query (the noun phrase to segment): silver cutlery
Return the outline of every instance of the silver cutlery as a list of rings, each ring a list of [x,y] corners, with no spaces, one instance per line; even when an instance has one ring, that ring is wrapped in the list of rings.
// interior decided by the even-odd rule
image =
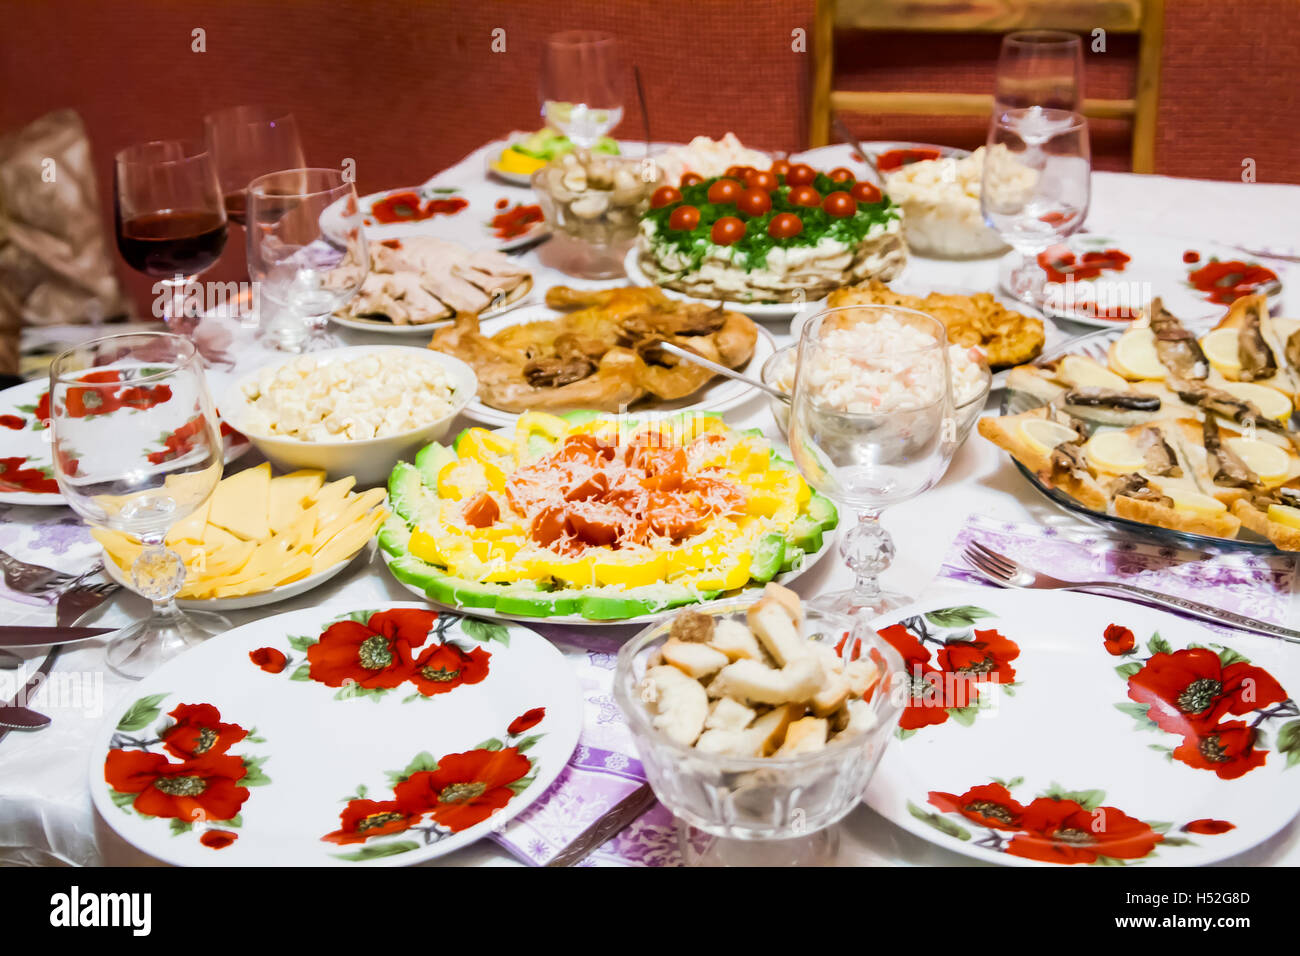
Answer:
[[[6,705],[0,706],[0,742],[13,729],[17,729],[7,722],[11,714],[15,716],[13,723],[17,723],[20,714],[27,719],[36,718],[44,718],[45,722],[34,726],[25,726],[20,729],[38,729],[49,724],[50,719],[30,710],[22,703],[28,700],[44,682],[61,651],[61,647],[57,645],[52,647],[36,671],[16,697]]]
[[[977,542],[972,542],[964,551],[965,559],[990,582],[1003,587],[1023,589],[1054,589],[1087,591],[1108,590],[1130,595],[1141,603],[1173,609],[1215,623],[1234,627],[1300,644],[1300,631],[1274,625],[1205,604],[1120,582],[1104,581],[1066,581],[1023,566],[1012,559]]]
[[[79,584],[62,593],[59,597],[56,606],[56,619],[59,626],[70,626],[121,589],[121,585],[114,582],[104,582],[93,584]]]
[[[12,704],[0,708],[0,729],[9,730],[34,730],[43,728],[51,723],[51,718],[20,705]]]
[[[760,381],[735,370],[714,362],[695,353],[664,341],[660,341],[657,346],[664,351],[718,374],[757,388],[787,403],[791,402],[791,396]]]
[[[606,843],[642,815],[655,802],[655,796],[649,784],[644,783],[590,825],[567,847],[546,864],[547,867],[569,867],[581,862],[595,850]]]
[[[833,115],[832,120],[833,127],[838,135],[846,142],[852,146],[863,161],[874,173],[877,183],[883,185],[884,180],[875,157],[864,149],[859,141],[850,131],[838,115]]]
[[[102,564],[97,562],[90,568],[78,574],[64,572],[20,560],[0,550],[0,565],[6,585],[10,590],[41,598],[51,598],[64,589],[78,583],[102,569]]]
[[[10,648],[19,647],[53,646],[85,640],[118,630],[114,627],[90,627],[5,625],[0,627],[0,647]]]

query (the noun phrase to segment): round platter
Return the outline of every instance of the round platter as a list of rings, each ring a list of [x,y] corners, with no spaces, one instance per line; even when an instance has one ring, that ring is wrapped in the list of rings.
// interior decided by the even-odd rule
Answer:
[[[40,407],[49,391],[49,382],[44,379],[38,379],[0,391],[0,436],[3,440],[3,451],[0,455],[0,504],[54,506],[66,504],[62,495],[56,488],[49,490],[25,490],[5,477],[16,472],[28,472],[19,476],[23,484],[53,479],[53,461],[50,451],[51,434],[46,424],[49,411]],[[251,443],[243,434],[231,431],[224,435],[226,464],[237,459],[251,449]]]
[[[550,624],[570,626],[644,625],[672,615],[683,609],[704,611],[712,607],[725,604],[746,593],[758,594],[764,585],[753,583],[739,590],[711,600],[632,617],[606,620],[590,619],[577,614],[534,617],[506,614],[487,608],[462,608],[432,600],[419,588],[399,580],[396,582],[435,608],[489,618],[532,624]],[[801,567],[776,575],[773,579],[776,583],[788,585],[810,569],[832,548],[836,539],[835,531],[824,533],[822,548],[805,556]],[[387,566],[395,559],[381,548],[379,553]]]
[[[484,837],[539,798],[559,774],[577,743],[581,724],[581,693],[573,669],[557,649],[528,628],[431,612],[424,604],[335,605],[275,615],[234,629],[166,663],[112,706],[94,739],[88,768],[91,794],[99,814],[128,843],[157,858],[176,865],[409,865],[438,857]],[[408,649],[417,667],[403,664]]]
[[[213,611],[217,612],[247,609],[267,605],[291,598],[308,591],[336,577],[367,549],[364,545],[360,551],[328,568],[292,583],[275,587],[263,592],[237,597],[198,599],[177,599],[176,603],[181,608]],[[101,559],[105,575],[113,581],[134,592],[128,573],[123,571],[109,555],[101,550]]]
[[[1237,633],[1226,637],[1159,610],[1085,594],[962,589],[890,614],[875,625],[929,681],[937,689],[911,699],[867,793],[866,803],[897,825],[938,846],[984,861],[1016,865],[1205,865],[1240,854],[1286,826],[1300,810],[1300,712],[1288,694],[1300,685],[1298,664],[1279,641]],[[968,642],[989,665],[990,680],[962,696],[948,669],[958,658],[953,644]],[[1103,641],[1110,624],[1131,630],[1132,641]]]
[[[360,331],[396,336],[429,335],[436,330],[454,324],[454,318],[416,325],[397,325],[386,319],[346,317],[331,313],[330,320],[340,326]],[[483,321],[503,315],[528,304],[532,298],[531,292],[499,307],[490,307],[478,315],[479,319]]]
[[[656,402],[653,407],[643,409],[640,402],[627,411],[631,414],[655,413],[687,410],[714,411],[728,410],[750,399],[758,391],[752,386],[733,379],[717,376],[704,387],[686,398],[668,402]],[[505,316],[499,316],[482,322],[481,330],[484,335],[494,335],[511,326],[531,322],[555,319],[558,314],[544,305],[532,305]],[[757,338],[751,359],[738,371],[757,379],[764,363],[776,350],[776,344],[771,332],[757,324]],[[475,395],[463,412],[478,421],[500,426],[512,426],[520,415],[490,407]]]
[[[1176,547],[1189,547],[1213,551],[1248,551],[1268,553],[1283,553],[1271,543],[1243,527],[1238,538],[1224,538],[1170,529],[1091,509],[1064,492],[1046,485],[1029,469],[1013,458],[1012,462],[1033,487],[1056,504],[1096,525],[1114,528]],[[1045,352],[1040,361],[1055,359],[1066,353],[1088,356],[1106,365],[1108,346],[1123,334],[1123,329],[1099,329],[1072,340],[1052,353]],[[1003,392],[999,415],[1017,414],[1042,405],[1041,401],[1025,393],[1008,389]]]

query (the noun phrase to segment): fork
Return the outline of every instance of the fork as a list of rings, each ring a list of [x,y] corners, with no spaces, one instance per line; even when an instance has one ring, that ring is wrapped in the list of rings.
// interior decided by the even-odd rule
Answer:
[[[1300,632],[1254,619],[1209,605],[1119,582],[1105,581],[1066,581],[1025,567],[1012,559],[973,540],[964,550],[964,557],[984,577],[992,583],[1003,587],[1023,589],[1055,589],[1084,591],[1099,589],[1118,591],[1135,597],[1140,603],[1171,608],[1204,620],[1274,637],[1294,643],[1300,643]]]
[[[58,598],[57,611],[57,623],[61,626],[70,626],[113,594],[122,588],[115,581],[91,584],[80,583],[63,592]]]
[[[70,586],[97,572],[103,566],[98,562],[90,569],[79,574],[73,574],[22,561],[0,550],[0,565],[6,586],[17,592],[41,598],[49,598]]]

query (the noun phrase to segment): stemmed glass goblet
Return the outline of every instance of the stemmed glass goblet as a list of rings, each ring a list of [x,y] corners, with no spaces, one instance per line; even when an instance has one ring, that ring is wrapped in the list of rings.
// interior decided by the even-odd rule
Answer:
[[[330,315],[355,296],[370,268],[362,215],[354,186],[339,170],[328,168],[304,168],[277,171],[258,177],[249,184],[246,222],[249,274],[260,289],[260,305],[268,314],[262,324],[263,341],[276,349],[294,352],[310,351],[337,346],[338,340],[324,332]]]
[[[169,529],[204,505],[217,486],[223,471],[223,443],[198,352],[190,340],[167,333],[132,333],[96,339],[60,354],[50,368],[50,391],[54,473],[66,501],[79,516],[103,533],[138,542],[138,553],[129,574],[136,590],[154,603],[152,615],[123,629],[106,647],[107,665],[122,676],[138,680],[187,648],[231,627],[227,619],[209,612],[182,612],[173,600],[185,581],[186,563],[165,543]]]
[[[231,221],[244,225],[247,187],[252,180],[266,173],[305,166],[304,152],[294,114],[282,108],[242,105],[211,112],[204,116],[205,141],[215,163],[227,214]]]
[[[1010,109],[1040,107],[1073,111],[1080,110],[1083,102],[1083,58],[1081,36],[1069,32],[1048,30],[1029,30],[1010,33],[1003,37],[995,78],[995,114]]]
[[[1077,231],[1086,218],[1090,201],[1091,160],[1087,119],[1077,112],[1034,107],[1005,110],[993,117],[988,135],[980,197],[983,219],[1017,252],[1020,262],[1002,275],[1002,283],[1009,293],[1041,310],[1046,304],[1045,273],[1037,261],[1040,253]]]
[[[203,145],[179,140],[166,140],[138,144],[117,153],[114,166],[114,204],[117,245],[124,260],[133,269],[158,279],[164,294],[158,314],[172,332],[190,334],[198,316],[188,314],[186,291],[189,283],[219,260],[227,240],[227,218],[212,157]]]
[[[928,489],[942,477],[956,445],[946,331],[941,321],[921,312],[892,306],[873,305],[832,308],[813,315],[804,326],[799,341],[788,438],[794,461],[811,486],[844,506],[859,511],[859,519],[843,536],[839,550],[856,577],[852,588],[810,601],[820,611],[850,617],[863,624],[911,599],[882,589],[878,577],[890,564],[896,547],[878,519],[884,507],[907,500]]]

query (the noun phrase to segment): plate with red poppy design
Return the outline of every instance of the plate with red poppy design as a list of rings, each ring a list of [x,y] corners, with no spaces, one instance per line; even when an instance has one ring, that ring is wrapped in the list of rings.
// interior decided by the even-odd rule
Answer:
[[[48,381],[41,379],[24,383],[0,392],[0,503],[23,505],[64,505],[64,500],[54,477],[49,422]],[[150,407],[170,397],[170,389],[164,385],[124,389],[118,407],[106,410],[86,411],[86,415],[107,415]],[[222,422],[221,429],[226,448],[225,460],[228,464],[252,448],[246,437]],[[142,450],[145,455],[173,457],[183,445],[184,435],[161,436],[155,446]],[[74,466],[79,454],[77,449],[59,449]]]
[[[578,741],[582,701],[575,673],[559,651],[529,628],[432,611],[422,604],[340,605],[294,611],[241,626],[170,661],[109,709],[90,760],[90,787],[98,812],[119,835],[145,853],[176,865],[408,865],[438,857],[486,836],[541,796],[560,772]]]
[[[953,590],[885,617],[879,631],[906,657],[912,677],[899,728],[867,792],[867,804],[903,828],[950,850],[989,861],[1015,865],[1201,865],[1230,858],[1269,838],[1300,813],[1300,709],[1290,694],[1300,687],[1300,665],[1279,641],[1238,632],[1213,632],[1174,614],[1084,593]]]

